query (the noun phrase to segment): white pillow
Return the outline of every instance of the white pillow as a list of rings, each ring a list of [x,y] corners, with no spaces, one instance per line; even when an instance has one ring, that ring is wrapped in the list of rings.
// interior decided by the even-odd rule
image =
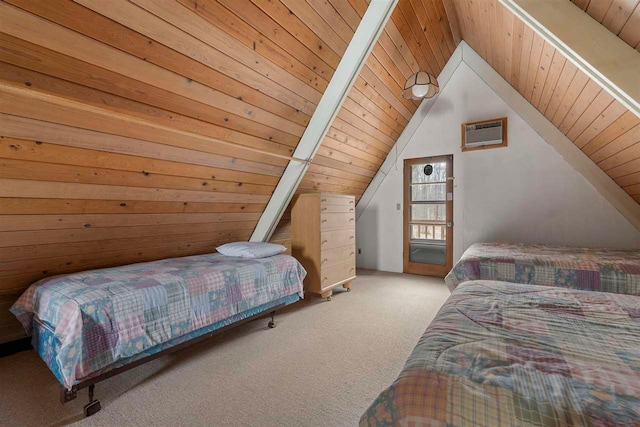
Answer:
[[[234,242],[232,243],[228,243],[216,248],[219,253],[226,256],[248,258],[256,259],[268,257],[276,255],[286,251],[286,247],[277,244],[262,242]]]

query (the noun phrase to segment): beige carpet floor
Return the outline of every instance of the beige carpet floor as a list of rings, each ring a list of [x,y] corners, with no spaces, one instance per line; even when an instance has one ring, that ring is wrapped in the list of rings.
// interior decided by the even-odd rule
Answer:
[[[267,329],[267,319],[260,319],[241,326],[219,339],[192,347],[141,366],[97,385],[96,394],[102,403],[102,411],[89,418],[82,418],[82,408],[87,398],[86,390],[81,391],[77,400],[62,406],[58,400],[58,384],[43,362],[31,350],[0,359],[0,425],[39,425],[156,426],[354,426],[374,398],[394,380],[416,342],[449,294],[442,279],[361,270],[351,293],[337,291],[330,303],[314,297],[290,307],[277,316],[277,328]]]

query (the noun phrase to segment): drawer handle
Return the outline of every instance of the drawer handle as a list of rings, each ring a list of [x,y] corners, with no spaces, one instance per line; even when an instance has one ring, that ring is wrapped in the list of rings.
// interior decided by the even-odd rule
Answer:
[[[350,256],[352,256],[356,253],[352,252],[351,251]]]
[[[355,202],[352,200],[350,200],[349,203],[352,204]]]
[[[329,278],[325,277],[323,278],[323,282],[327,281],[328,279]]]
[[[356,269],[352,268],[351,267],[350,271],[354,271]]]
[[[328,199],[325,198],[321,199],[321,202],[326,202],[327,200]]]
[[[325,258],[326,259],[323,259],[321,263],[323,264],[329,260]]]
[[[350,236],[349,238],[350,240],[354,239],[354,236]]]
[[[322,223],[326,223],[327,221],[327,219],[324,219],[320,222]]]
[[[322,210],[320,211],[325,211],[328,209],[325,207],[320,209]]]
[[[354,208],[350,208],[349,210],[350,212],[354,211]]]
[[[350,218],[349,220],[350,222],[354,221],[354,218]]]
[[[323,240],[321,244],[324,244],[328,242],[327,240]]]

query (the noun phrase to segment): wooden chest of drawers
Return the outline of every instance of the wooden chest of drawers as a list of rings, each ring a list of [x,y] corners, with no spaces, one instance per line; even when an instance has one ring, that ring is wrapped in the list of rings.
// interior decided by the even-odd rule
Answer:
[[[292,210],[292,255],[302,263],[308,273],[305,279],[305,291],[317,294],[330,300],[333,288],[340,285],[349,290],[351,282],[356,276],[355,259],[355,197],[321,193],[303,193],[294,198]]]

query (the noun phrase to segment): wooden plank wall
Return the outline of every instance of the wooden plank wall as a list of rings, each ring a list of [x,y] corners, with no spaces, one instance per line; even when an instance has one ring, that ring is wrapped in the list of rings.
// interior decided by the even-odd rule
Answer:
[[[357,25],[360,17],[348,3],[292,0],[135,0],[131,1],[67,0],[9,0],[0,2],[0,240],[0,343],[21,335],[7,308],[31,282],[49,275],[169,257],[211,252],[217,244],[249,237],[339,62],[343,50],[335,49],[335,32],[326,30],[335,17],[350,12],[350,23]],[[273,240],[286,243],[286,226]],[[342,34],[340,47],[349,42],[352,32]]]
[[[400,96],[406,80],[415,71],[424,69],[437,77],[456,47],[443,4],[441,0],[400,0],[340,111],[304,178],[298,191],[321,191],[355,195],[358,201],[415,111],[418,103],[405,100]],[[330,47],[340,56],[346,48],[347,41],[352,35],[367,6],[366,0],[348,0],[353,9],[347,13],[346,1],[338,2],[344,9],[330,20]]]
[[[629,194],[640,203],[640,120],[576,67],[531,29],[496,0],[477,2],[466,0],[451,0],[455,7],[463,39],[534,106]]]
[[[452,34],[443,2],[439,0],[400,0],[333,124],[311,164],[297,192],[319,191],[354,195],[359,200],[419,104],[405,100],[400,96],[406,79],[416,71],[423,70],[438,76],[459,42]],[[332,65],[336,66],[367,7],[368,0],[331,1],[338,13],[331,15],[330,26],[324,29],[328,46],[335,54],[336,62]],[[276,230],[277,236],[290,236],[290,208]],[[307,6],[293,4],[289,5],[294,14],[301,16],[308,12]]]
[[[248,238],[336,68],[367,7],[368,0],[143,0],[102,2],[98,0],[52,0],[45,2],[2,0],[0,8],[0,214],[0,342],[20,335],[7,309],[30,282],[50,275],[168,257],[210,252],[216,244]],[[417,106],[399,96],[406,77],[421,68],[437,75],[456,47],[441,0],[401,0],[304,180],[300,191],[316,190],[361,195]],[[286,214],[272,240],[286,243],[291,233]]]
[[[575,5],[579,7],[604,26],[635,49],[640,51],[640,0],[571,0]]]

